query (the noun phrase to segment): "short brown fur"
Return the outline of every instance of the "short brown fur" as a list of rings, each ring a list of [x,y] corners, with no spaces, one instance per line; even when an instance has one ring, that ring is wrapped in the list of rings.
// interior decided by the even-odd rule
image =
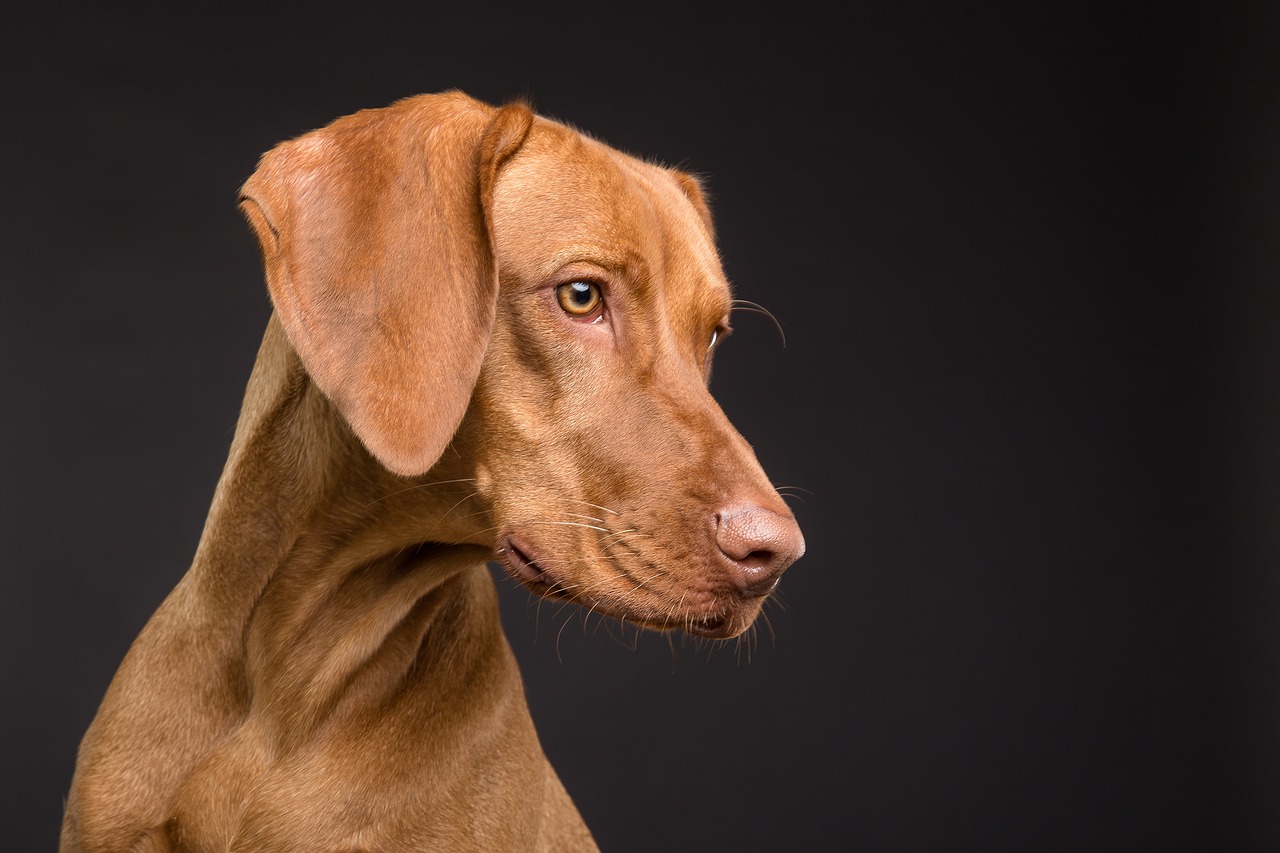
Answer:
[[[274,310],[250,379],[232,447],[192,567],[133,643],[82,743],[63,823],[61,851],[402,851],[594,850],[595,844],[538,743],[485,563],[497,557],[532,590],[659,630],[681,628],[712,637],[733,637],[751,625],[767,592],[743,593],[743,575],[759,569],[745,552],[773,554],[771,582],[804,548],[789,512],[706,389],[711,335],[725,324],[731,300],[698,184],[691,177],[633,159],[515,104],[499,109],[448,92],[355,114],[269,151],[243,190],[243,209],[259,239]],[[556,286],[575,279],[597,282],[606,295],[607,322],[579,323],[556,305]],[[743,505],[757,515],[735,528],[726,509]]]

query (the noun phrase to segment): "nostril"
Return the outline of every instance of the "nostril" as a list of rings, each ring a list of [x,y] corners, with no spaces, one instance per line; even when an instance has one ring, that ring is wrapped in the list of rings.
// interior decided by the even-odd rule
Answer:
[[[793,519],[754,505],[732,507],[715,515],[717,546],[731,564],[734,583],[745,596],[767,595],[775,588],[782,572],[803,553],[804,543],[798,527]]]

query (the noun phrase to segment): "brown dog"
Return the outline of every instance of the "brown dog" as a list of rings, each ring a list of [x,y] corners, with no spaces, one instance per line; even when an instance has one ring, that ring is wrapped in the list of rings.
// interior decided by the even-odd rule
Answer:
[[[726,333],[731,297],[714,248],[710,216],[694,178],[631,158],[515,104],[496,109],[451,92],[357,113],[271,150],[243,189],[242,205],[261,245],[275,315],[268,326],[194,564],[130,649],[82,743],[62,829],[62,851],[419,851],[592,850],[594,842],[539,746],[485,564],[499,554],[509,573],[540,595],[568,599],[646,627],[727,639],[745,631],[804,542],[790,513],[706,389],[712,350]]]

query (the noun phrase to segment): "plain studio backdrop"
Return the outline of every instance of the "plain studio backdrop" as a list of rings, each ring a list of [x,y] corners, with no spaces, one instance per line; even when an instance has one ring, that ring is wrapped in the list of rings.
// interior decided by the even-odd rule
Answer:
[[[446,5],[220,9],[196,13],[105,4],[34,4],[6,16],[0,54],[3,88],[3,491],[0,614],[3,756],[0,847],[53,850],[78,741],[129,644],[189,564],[231,436],[245,382],[270,310],[253,239],[235,207],[237,189],[266,148],[348,112],[455,87],[495,104],[518,96],[621,149],[701,173],[710,189],[725,267],[740,297],[767,305],[786,332],[747,312],[718,358],[713,389],[776,483],[802,488],[793,504],[809,543],[751,644],[721,646],[645,634],[531,597],[500,577],[505,620],[545,748],[604,850],[1277,850],[1280,840],[1280,606],[1277,602],[1278,415],[1279,21],[1255,9],[1083,4],[890,3],[765,7]]]

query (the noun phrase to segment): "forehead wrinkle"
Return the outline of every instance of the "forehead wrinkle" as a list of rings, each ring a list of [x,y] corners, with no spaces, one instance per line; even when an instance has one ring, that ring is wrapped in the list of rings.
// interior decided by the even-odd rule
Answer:
[[[607,268],[624,271],[647,253],[640,243],[647,231],[636,222],[632,205],[625,202],[634,199],[633,183],[619,166],[616,156],[598,143],[577,136],[563,138],[554,124],[548,133],[538,134],[536,144],[518,154],[504,169],[497,182],[494,197],[495,240],[516,245],[526,261],[532,250],[541,262],[539,271],[545,276],[573,260],[591,261]]]
[[[627,279],[642,276],[647,266],[642,252],[630,247],[606,244],[595,241],[567,242],[541,260],[535,272],[539,279],[546,279],[559,270],[574,263],[584,263],[596,266]]]

